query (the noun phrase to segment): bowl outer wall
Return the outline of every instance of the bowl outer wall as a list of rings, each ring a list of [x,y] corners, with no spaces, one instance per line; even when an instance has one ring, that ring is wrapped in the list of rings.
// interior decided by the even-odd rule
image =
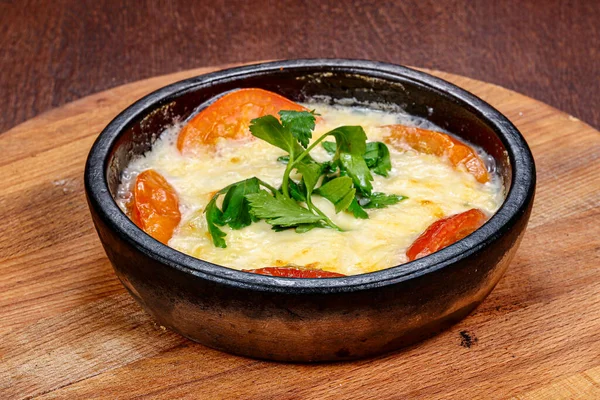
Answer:
[[[463,317],[486,296],[500,278],[518,245],[530,213],[535,185],[535,171],[533,159],[525,142],[514,126],[498,112],[476,97],[442,80],[404,67],[367,61],[345,60],[296,60],[236,68],[182,81],[166,87],[143,98],[119,115],[102,133],[91,150],[86,167],[86,191],[95,224],[108,255],[120,279],[137,300],[162,323],[193,339],[213,347],[261,358],[306,361],[361,357],[392,349],[432,333]],[[220,267],[185,255],[163,245],[143,233],[119,210],[111,196],[106,179],[107,159],[120,134],[143,115],[189,91],[202,90],[220,81],[235,81],[250,76],[265,75],[283,69],[328,70],[326,69],[419,83],[436,95],[450,96],[486,122],[501,137],[512,167],[511,186],[504,205],[482,228],[463,240],[432,255],[401,266],[373,273],[345,278],[296,280],[255,275]]]

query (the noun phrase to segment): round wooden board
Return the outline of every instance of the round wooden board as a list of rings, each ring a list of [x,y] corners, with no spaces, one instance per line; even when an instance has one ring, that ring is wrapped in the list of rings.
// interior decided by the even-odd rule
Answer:
[[[520,94],[493,85],[437,71],[428,71],[475,93],[507,115],[523,133],[532,148],[538,169],[538,189],[531,221],[517,256],[495,290],[471,316],[434,338],[392,354],[358,362],[309,365],[271,363],[233,356],[198,345],[153,323],[125,291],[114,274],[94,230],[83,193],[83,168],[88,151],[101,129],[126,106],[147,93],[175,81],[216,69],[204,68],[136,82],[93,95],[37,117],[0,135],[0,322],[0,398],[127,398],[137,396],[165,398],[414,398],[418,399],[459,398],[600,398],[600,162],[600,133],[581,121]]]

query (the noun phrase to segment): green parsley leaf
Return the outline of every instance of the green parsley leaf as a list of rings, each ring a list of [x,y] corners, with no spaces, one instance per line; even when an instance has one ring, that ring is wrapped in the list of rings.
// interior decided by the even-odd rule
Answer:
[[[389,151],[386,145],[381,142],[370,142],[366,144],[366,149],[363,157],[368,167],[375,173],[382,176],[387,177],[388,173],[391,169],[391,163]],[[335,155],[337,148],[336,142],[322,142],[322,147],[331,155]]]
[[[356,189],[353,187],[353,183],[350,177],[345,176],[343,177],[339,177],[332,180],[323,185],[319,188],[317,193],[330,201],[334,204],[336,213],[347,209],[355,198]]]
[[[321,163],[322,167],[322,173],[327,175],[336,173],[339,167],[339,161],[335,161],[331,160],[333,161],[326,161]]]
[[[252,120],[249,127],[252,135],[269,143],[289,153],[292,153],[298,144],[289,129],[285,129],[277,119],[277,118],[272,115],[266,115]]]
[[[340,155],[340,163],[347,173],[352,179],[356,187],[363,193],[369,195],[372,190],[372,186],[371,182],[373,178],[363,158],[359,156],[350,153],[342,152]]]
[[[391,194],[387,194],[378,192],[374,192],[371,196],[367,197],[363,197],[358,200],[359,205],[366,209],[371,209],[376,208],[380,209],[392,205],[396,204],[401,201],[407,199],[406,196]]]
[[[306,188],[303,182],[297,183],[291,179],[289,179],[289,184],[290,194],[293,199],[299,202],[305,202],[306,200]]]
[[[306,197],[310,198],[311,195],[322,173],[323,168],[321,164],[314,162],[300,162],[296,167],[299,172],[302,176],[302,181],[304,184],[306,191]]]
[[[370,142],[366,144],[366,151],[363,157],[368,167],[375,173],[384,177],[388,177],[388,173],[392,167],[390,157],[389,149],[384,143],[380,142]]]
[[[326,227],[323,223],[319,222],[315,223],[309,224],[301,224],[296,227],[295,230],[296,233],[305,233],[315,228],[326,228]]]
[[[213,243],[216,247],[223,248],[227,247],[225,240],[223,239],[226,235],[217,225],[220,221],[222,214],[220,209],[214,204],[208,203],[206,210],[206,216],[208,231],[211,236]]]
[[[377,162],[378,157],[379,159],[379,148],[378,144],[381,142],[370,142],[366,144],[366,149],[365,153],[363,157],[369,168],[372,168]]]
[[[252,214],[256,217],[265,220],[268,224],[284,227],[289,227],[296,226],[300,224],[308,224],[317,222],[323,220],[323,217],[314,214],[305,208],[301,207],[294,199],[284,197],[281,193],[276,192],[274,197],[265,190],[261,190],[257,193],[249,194],[245,196],[249,202]]]
[[[257,178],[251,178],[233,185],[227,192],[223,201],[222,208],[223,213],[221,222],[224,224],[228,224],[232,229],[240,229],[249,225],[253,222],[252,217],[249,211],[248,201],[243,197],[247,194],[259,192],[259,182]]]
[[[293,125],[286,128],[279,122],[275,116],[271,115],[266,115],[252,120],[250,124],[250,130],[252,135],[291,154],[297,155],[302,153],[305,149],[300,145],[291,130]],[[279,158],[276,160],[285,164],[289,163],[290,155],[279,156]],[[306,155],[301,162],[314,162],[310,155]],[[300,132],[305,128],[293,128]],[[308,113],[312,118],[314,121],[314,114]],[[304,117],[299,120],[303,121]]]
[[[356,198],[355,196],[347,210],[353,214],[355,218],[362,219],[367,219],[370,217],[369,216],[359,204]]]
[[[277,225],[272,226],[272,230],[279,232],[287,230],[294,229],[296,233],[305,233],[313,229],[318,228],[327,228],[327,226],[321,222],[316,222],[318,223],[304,224],[299,224],[298,226],[294,227],[293,226],[289,227],[284,227]]]
[[[206,215],[207,226],[215,247],[227,248],[224,238],[226,235],[217,225],[222,226],[227,225],[234,229],[240,229],[249,225],[255,220],[249,209],[249,205],[245,197],[246,194],[259,192],[259,181],[256,177],[231,184],[217,192],[208,203],[204,211]],[[222,211],[217,205],[217,198],[225,193],[225,196],[222,206]]]
[[[323,141],[321,144],[323,148],[327,151],[328,154],[333,155],[336,153],[337,149],[337,145],[335,142]]]
[[[371,182],[373,178],[367,165],[363,157],[366,149],[366,135],[362,127],[358,126],[341,126],[327,133],[336,137],[337,149],[336,155],[338,154],[341,167],[346,170],[348,174],[352,179],[357,189],[368,196],[372,190],[372,186]]]
[[[312,112],[304,111],[281,110],[279,113],[282,126],[292,134],[305,149],[307,147],[312,136],[312,132],[315,127],[315,117]]]
[[[222,226],[226,224],[222,221],[223,217],[223,214],[216,204],[218,196],[227,192],[231,186],[228,186],[215,194],[209,202],[206,207],[204,211],[206,215],[207,227],[212,239],[215,246],[221,248],[227,248],[226,243],[223,238],[227,235],[216,225]]]
[[[294,227],[284,227],[276,225],[273,225],[271,229],[276,232],[280,232],[288,230],[294,229]]]

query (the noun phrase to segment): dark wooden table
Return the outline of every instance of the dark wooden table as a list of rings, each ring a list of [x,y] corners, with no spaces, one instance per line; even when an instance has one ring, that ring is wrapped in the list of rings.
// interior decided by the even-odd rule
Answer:
[[[405,1],[228,1],[224,0],[186,1],[55,0],[51,1],[0,0],[0,133],[38,114],[90,94],[128,82],[181,70],[206,66],[266,59],[317,57],[364,58],[442,70],[501,85],[545,102],[600,128],[600,0],[439,1],[435,0]]]

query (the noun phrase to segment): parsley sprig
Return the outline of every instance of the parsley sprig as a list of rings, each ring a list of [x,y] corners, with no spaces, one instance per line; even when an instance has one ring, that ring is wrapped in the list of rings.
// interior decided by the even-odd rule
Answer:
[[[341,126],[330,131],[310,143],[315,125],[315,113],[306,111],[284,111],[279,112],[279,121],[273,114],[251,120],[250,130],[253,135],[285,151],[288,155],[277,158],[286,165],[280,190],[255,177],[234,183],[220,190],[212,198],[205,209],[208,231],[216,247],[226,248],[225,233],[219,228],[226,225],[233,229],[241,229],[261,219],[273,226],[276,231],[294,228],[299,234],[315,228],[329,228],[343,231],[328,216],[313,203],[312,196],[318,195],[328,200],[334,205],[336,213],[348,211],[358,218],[369,218],[363,208],[383,208],[401,201],[407,197],[373,192],[371,172],[387,177],[391,167],[389,151],[383,142],[366,142],[367,136],[361,126]],[[332,156],[332,160],[322,163],[316,162],[309,154],[320,143]],[[302,177],[299,182],[294,181],[290,176],[294,170]],[[221,207],[217,206],[217,199],[224,195]],[[324,142],[327,137],[333,137],[336,142]]]

